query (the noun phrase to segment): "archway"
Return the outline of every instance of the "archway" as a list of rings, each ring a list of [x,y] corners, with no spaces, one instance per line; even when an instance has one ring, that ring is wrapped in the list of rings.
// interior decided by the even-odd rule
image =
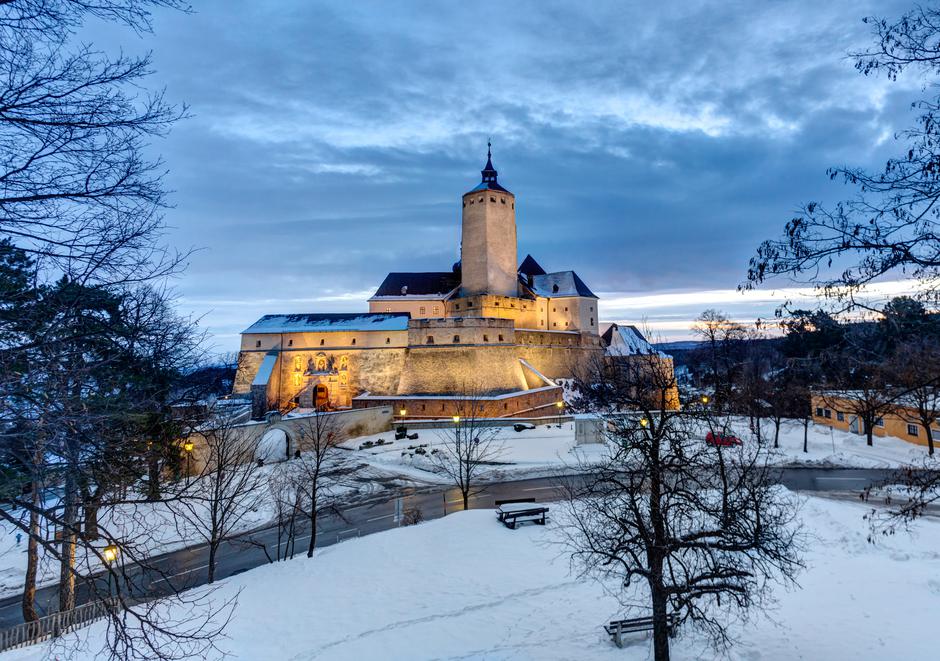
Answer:
[[[317,409],[327,408],[329,404],[329,392],[327,386],[321,383],[316,386],[314,397],[314,404]]]
[[[289,438],[285,430],[276,427],[268,430],[263,434],[257,446],[255,453],[255,459],[259,459],[266,463],[286,460],[290,455],[290,445]]]

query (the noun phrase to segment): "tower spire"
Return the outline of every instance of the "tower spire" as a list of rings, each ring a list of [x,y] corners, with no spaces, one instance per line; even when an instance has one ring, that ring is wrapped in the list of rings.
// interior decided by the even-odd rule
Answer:
[[[488,148],[487,153],[487,161],[483,170],[481,171],[483,183],[496,183],[498,174],[497,170],[493,167],[491,157],[491,140],[488,139],[487,144]]]

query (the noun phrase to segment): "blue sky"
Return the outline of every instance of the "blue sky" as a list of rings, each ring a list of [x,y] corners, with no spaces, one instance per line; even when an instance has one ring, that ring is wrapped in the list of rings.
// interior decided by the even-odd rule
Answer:
[[[237,333],[265,313],[361,310],[388,270],[444,270],[458,258],[460,195],[478,182],[489,135],[501,181],[516,194],[520,260],[529,251],[549,270],[575,269],[602,299],[601,320],[643,322],[667,339],[685,338],[690,320],[712,305],[744,320],[770,316],[787,292],[742,296],[733,291],[745,276],[747,260],[761,240],[775,236],[803,201],[840,199],[852,191],[826,177],[826,167],[843,164],[877,167],[898,148],[892,135],[909,124],[923,80],[866,78],[857,73],[845,52],[869,45],[866,14],[898,15],[907,4],[881,2],[348,2],[214,0],[194,3],[194,15],[158,11],[152,35],[137,36],[114,27],[91,25],[80,35],[108,49],[153,52],[155,86],[165,86],[169,99],[189,104],[192,115],[153,147],[166,159],[175,207],[166,213],[174,245],[201,248],[175,283],[182,307],[201,316],[221,351],[236,348]]]

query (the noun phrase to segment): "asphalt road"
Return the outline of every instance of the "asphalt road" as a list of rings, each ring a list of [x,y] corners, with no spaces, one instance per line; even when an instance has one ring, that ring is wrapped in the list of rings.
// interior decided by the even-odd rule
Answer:
[[[386,499],[348,507],[338,516],[321,516],[318,527],[317,548],[327,546],[352,538],[390,529],[399,526],[397,514],[411,508],[419,508],[425,520],[438,518],[463,508],[459,490],[439,487],[417,489],[404,489]],[[201,585],[207,581],[208,549],[205,545],[198,545],[151,558],[148,564],[156,569],[145,572],[138,567],[127,568],[126,572],[152,596]],[[796,491],[858,492],[869,485],[883,482],[895,472],[883,469],[780,468],[780,483]],[[222,544],[217,556],[216,579],[222,579],[269,562],[269,557],[276,557],[277,531],[273,526],[246,533],[237,539]],[[496,500],[531,497],[539,501],[558,500],[561,496],[557,478],[535,478],[486,485],[482,492],[472,497],[469,504],[471,508],[494,508]],[[12,597],[0,601],[0,629],[22,622],[20,598]],[[37,604],[41,612],[48,613],[57,609],[57,587],[53,585],[37,590]],[[296,555],[304,555],[310,538],[309,527],[302,527],[296,541]],[[80,588],[75,599],[79,605],[93,598],[88,588]],[[107,579],[101,578],[102,591],[107,593]]]

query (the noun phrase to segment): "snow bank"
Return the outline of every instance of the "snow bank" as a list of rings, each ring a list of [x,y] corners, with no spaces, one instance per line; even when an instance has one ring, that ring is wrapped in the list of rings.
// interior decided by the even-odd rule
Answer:
[[[317,556],[262,567],[224,581],[218,599],[239,593],[239,607],[220,645],[245,660],[419,659],[610,659],[640,661],[650,658],[650,641],[638,635],[622,651],[615,648],[600,628],[609,618],[624,614],[617,602],[596,583],[572,576],[555,528],[535,526],[509,530],[498,524],[492,511],[479,510],[454,514],[440,520],[356,539],[318,551]],[[860,659],[933,659],[933,614],[940,605],[940,522],[923,520],[917,536],[898,535],[869,545],[863,505],[809,497],[802,511],[807,528],[817,537],[807,558],[809,569],[800,579],[802,590],[779,594],[779,609],[731,632],[740,639],[729,658],[742,661],[817,659],[856,661]],[[679,661],[715,657],[694,633],[686,630],[673,643],[673,659]],[[44,645],[0,656],[3,661],[48,659],[51,647]],[[81,632],[94,650],[105,625],[101,622]],[[72,636],[61,640],[61,649],[76,649]],[[75,652],[74,659],[95,659],[96,654]]]

